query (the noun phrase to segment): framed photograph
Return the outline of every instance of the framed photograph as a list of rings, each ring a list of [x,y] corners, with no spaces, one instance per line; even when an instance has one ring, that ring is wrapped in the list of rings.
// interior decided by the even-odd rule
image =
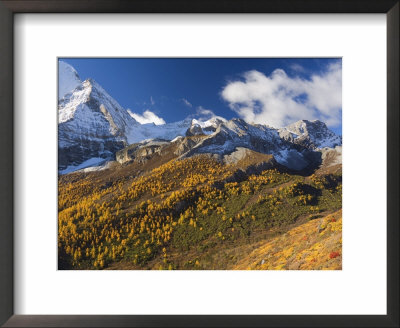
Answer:
[[[342,131],[341,127],[342,71],[342,58],[58,58],[58,270],[65,270],[302,270],[342,270],[342,265]],[[126,110],[106,91],[114,85],[125,102],[135,102]],[[85,69],[92,78],[80,78]]]
[[[250,326],[285,327],[318,326],[399,327],[398,259],[399,133],[399,1],[352,1],[348,2],[287,0],[262,2],[104,1],[81,2],[61,1],[1,1],[1,125],[1,237],[0,322],[4,327],[55,326],[91,327],[108,326]]]

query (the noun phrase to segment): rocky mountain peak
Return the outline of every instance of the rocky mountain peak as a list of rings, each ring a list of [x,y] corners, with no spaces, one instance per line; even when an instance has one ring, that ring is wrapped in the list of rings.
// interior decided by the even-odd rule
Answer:
[[[81,82],[74,68],[68,64],[60,62],[60,87],[65,93],[59,101],[58,109],[59,119],[59,171],[67,172],[69,167],[78,167],[92,158],[114,160],[117,152],[127,147],[130,152],[120,152],[124,161],[129,161],[131,157],[143,154],[149,156],[163,149],[169,149],[169,144],[176,143],[175,155],[183,158],[199,154],[209,154],[221,158],[238,158],[238,154],[251,154],[257,153],[272,155],[277,162],[291,169],[300,170],[315,162],[315,153],[325,147],[333,148],[341,145],[341,137],[332,132],[324,123],[318,120],[301,120],[280,129],[275,129],[266,125],[248,123],[240,118],[234,118],[228,121],[221,117],[212,117],[207,120],[188,118],[181,121],[159,125],[151,123],[141,124],[109,94],[102,86],[91,78]],[[239,148],[250,150],[237,153]],[[163,140],[155,143],[150,140]],[[141,143],[146,139],[146,145]]]
[[[305,146],[315,148],[322,148],[326,147],[333,148],[342,144],[342,138],[329,129],[323,121],[317,120],[310,121],[308,120],[300,120],[285,127],[278,130],[279,135],[284,139]]]

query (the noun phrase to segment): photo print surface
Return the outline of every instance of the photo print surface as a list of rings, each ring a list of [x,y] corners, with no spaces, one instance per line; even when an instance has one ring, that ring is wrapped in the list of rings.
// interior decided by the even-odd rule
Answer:
[[[341,58],[58,58],[58,269],[66,270],[342,270],[342,67]]]

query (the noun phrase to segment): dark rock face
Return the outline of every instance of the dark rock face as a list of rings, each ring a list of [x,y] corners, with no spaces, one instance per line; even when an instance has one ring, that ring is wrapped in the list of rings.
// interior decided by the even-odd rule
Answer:
[[[117,142],[114,140],[105,140],[101,143],[99,142],[86,139],[81,139],[78,143],[67,146],[58,151],[58,169],[61,171],[65,169],[69,166],[75,166],[80,164],[86,160],[94,157],[98,157],[106,159],[113,159],[115,152],[125,147],[125,142]]]
[[[59,142],[58,153],[58,169],[62,170],[69,166],[75,166],[91,158],[96,157],[107,159],[113,158],[116,151],[122,149],[127,145],[126,141],[122,138],[109,135],[104,135],[101,130],[96,129],[96,128],[89,132],[82,129],[80,132],[70,128],[67,124],[59,124],[58,137]]]
[[[115,152],[125,147],[127,143],[124,138],[110,134],[106,128],[108,123],[101,113],[94,108],[93,112],[97,118],[91,121],[94,123],[89,126],[81,125],[77,122],[72,120],[58,125],[58,170],[64,170],[66,167],[78,165],[83,162],[93,157],[108,159],[110,159],[114,157]]]

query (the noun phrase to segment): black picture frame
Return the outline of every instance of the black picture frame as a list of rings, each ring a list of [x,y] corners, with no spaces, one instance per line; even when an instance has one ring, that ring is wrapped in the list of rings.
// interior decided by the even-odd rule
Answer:
[[[0,0],[0,109],[1,113],[0,126],[0,308],[0,323],[6,327],[157,327],[165,326],[186,327],[243,327],[399,327],[399,148],[399,0],[206,0],[39,0]],[[387,253],[387,315],[293,315],[289,316],[271,315],[233,316],[217,315],[209,316],[197,315],[193,316],[181,315],[141,315],[105,316],[73,315],[14,315],[13,280],[13,221],[14,195],[13,180],[14,174],[13,149],[13,123],[13,19],[15,13],[128,13],[136,13],[385,13],[387,18]]]

